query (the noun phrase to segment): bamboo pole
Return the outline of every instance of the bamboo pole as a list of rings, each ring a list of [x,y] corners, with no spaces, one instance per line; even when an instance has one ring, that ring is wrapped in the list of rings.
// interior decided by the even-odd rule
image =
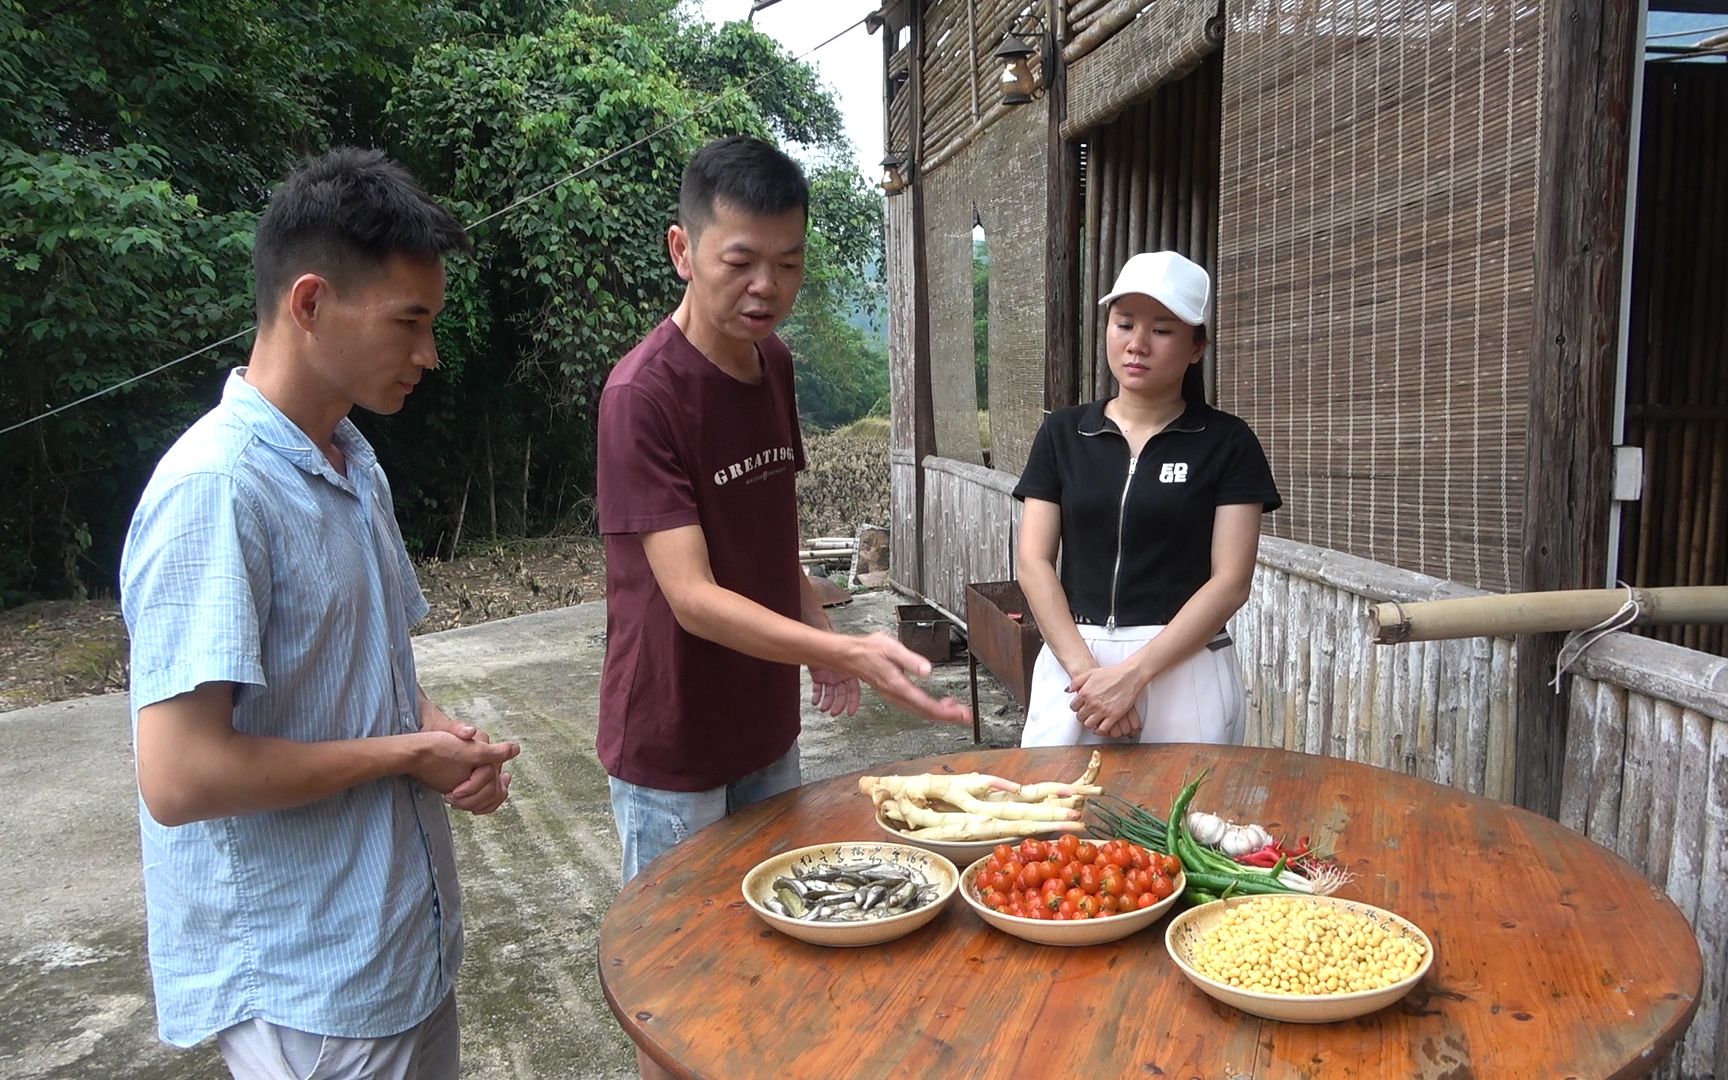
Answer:
[[[1116,243],[1116,220],[1120,213],[1120,155],[1117,140],[1106,137],[1097,142],[1097,159],[1102,177],[1101,210],[1098,237],[1099,252],[1097,297],[1105,296],[1120,265]],[[1104,312],[1095,305],[1089,316],[1094,322],[1096,347],[1094,372],[1093,397],[1102,397],[1107,393],[1111,378],[1106,360],[1106,336]]]
[[[1128,25],[1150,0],[1110,0],[1097,15],[1075,34],[1064,50],[1065,59],[1071,64],[1105,42],[1119,30]]]
[[[1085,230],[1083,241],[1085,250],[1082,265],[1082,290],[1079,314],[1082,328],[1080,393],[1090,395],[1095,385],[1095,369],[1098,357],[1096,303],[1100,293],[1098,283],[1100,260],[1099,240],[1100,228],[1101,178],[1099,171],[1099,143],[1094,135],[1087,143]]]
[[[1628,600],[1628,589],[1602,589],[1492,595],[1400,604],[1395,602],[1374,604],[1370,610],[1370,631],[1376,644],[1395,644],[1412,641],[1573,631],[1587,628],[1614,616]],[[1728,586],[1678,587],[1630,590],[1641,610],[1633,625],[1703,623],[1728,624]]]
[[[1123,155],[1129,178],[1129,188],[1126,202],[1128,243],[1131,252],[1145,250],[1143,240],[1145,233],[1149,193],[1148,176],[1148,160],[1157,145],[1155,139],[1137,147],[1133,145],[1134,140],[1128,140],[1126,148],[1131,152]],[[1119,123],[1131,130],[1144,130],[1148,109],[1143,105],[1130,107]]]

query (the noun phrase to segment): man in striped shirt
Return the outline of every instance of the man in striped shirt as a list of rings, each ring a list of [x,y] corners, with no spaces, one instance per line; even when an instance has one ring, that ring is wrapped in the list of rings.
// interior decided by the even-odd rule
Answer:
[[[284,181],[258,225],[255,259],[259,328],[248,365],[230,375],[221,402],[188,430],[159,462],[133,518],[121,566],[122,606],[131,633],[133,717],[151,964],[162,1039],[186,1047],[213,1034],[236,1077],[450,1077],[457,1076],[459,1044],[453,986],[462,951],[460,902],[446,804],[482,815],[505,801],[509,778],[500,767],[518,751],[450,718],[419,690],[408,632],[427,612],[393,514],[389,486],[371,447],[346,416],[354,406],[395,414],[436,359],[431,322],[444,304],[444,255],[468,248],[461,225],[379,152],[339,149],[307,163]]]

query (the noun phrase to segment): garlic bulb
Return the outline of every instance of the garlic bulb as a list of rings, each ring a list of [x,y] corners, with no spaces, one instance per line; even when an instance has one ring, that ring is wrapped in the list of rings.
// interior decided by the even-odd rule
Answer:
[[[1218,846],[1230,824],[1215,815],[1196,811],[1189,814],[1187,824],[1190,833],[1197,842],[1209,846]]]
[[[1257,824],[1239,825],[1208,813],[1193,811],[1187,817],[1188,830],[1196,842],[1219,849],[1229,856],[1249,854],[1263,849],[1273,844],[1273,839],[1267,831]]]
[[[1225,854],[1232,857],[1248,854],[1265,846],[1258,843],[1252,826],[1232,826],[1226,830],[1218,846]]]

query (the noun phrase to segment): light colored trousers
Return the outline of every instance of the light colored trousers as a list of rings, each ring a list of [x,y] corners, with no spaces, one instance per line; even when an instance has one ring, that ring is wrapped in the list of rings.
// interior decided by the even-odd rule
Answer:
[[[1246,701],[1240,663],[1234,644],[1219,648],[1203,647],[1195,654],[1152,680],[1135,702],[1143,725],[1137,739],[1104,738],[1083,727],[1071,707],[1070,678],[1046,644],[1036,660],[1021,743],[1022,747],[1134,742],[1145,743],[1188,742],[1240,745],[1246,732]],[[1076,627],[1100,666],[1113,666],[1136,652],[1165,628],[1161,626],[1118,627],[1114,630],[1083,623]]]
[[[312,1034],[254,1019],[231,1026],[216,1035],[220,1052],[236,1080],[456,1080],[460,1066],[460,1037],[454,990],[423,1022],[402,1033],[377,1039],[354,1039]]]

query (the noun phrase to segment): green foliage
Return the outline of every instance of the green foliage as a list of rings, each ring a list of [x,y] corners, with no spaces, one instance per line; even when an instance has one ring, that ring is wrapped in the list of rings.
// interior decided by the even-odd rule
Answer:
[[[812,71],[746,25],[680,25],[676,0],[272,0],[217,0],[193,5],[147,0],[43,9],[0,0],[0,340],[0,427],[124,380],[250,323],[250,234],[272,184],[297,158],[342,142],[384,146],[466,221],[512,205],[588,165],[593,169],[475,229],[476,253],[449,266],[449,299],[438,328],[443,366],[397,417],[356,415],[390,466],[405,534],[418,549],[449,551],[457,538],[522,535],[582,524],[592,497],[593,406],[610,365],[674,307],[682,290],[664,251],[683,162],[707,138],[740,130],[799,144],[815,161],[809,283],[785,332],[796,351],[800,392],[813,423],[842,424],[886,400],[886,360],[847,316],[881,304],[864,271],[880,258],[880,198],[853,169],[836,105]],[[245,340],[0,438],[0,604],[110,586],[131,507],[162,450],[216,399],[226,369],[244,360]]]
[[[793,351],[797,394],[802,418],[816,428],[835,428],[885,407],[889,396],[886,350],[869,339],[848,317],[853,311],[881,309],[881,284],[870,281],[865,272],[881,251],[882,205],[881,195],[867,185],[848,154],[841,154],[809,171],[812,195],[812,226],[808,242],[806,280],[793,312],[780,333]]]
[[[143,2],[27,9],[15,0],[0,0],[0,337],[0,426],[109,386],[247,326],[251,310],[247,273],[255,215],[269,184],[300,152],[352,132],[368,113],[340,97],[338,91],[377,95],[392,55],[411,51],[416,6],[410,3],[293,5],[232,0],[194,5]],[[244,354],[228,348],[0,439],[0,606],[35,595],[80,595],[87,585],[109,586],[131,507],[150,469],[169,441],[213,399],[221,377],[212,370]]]
[[[787,334],[799,356],[799,394],[810,393],[824,424],[856,418],[885,394],[886,364],[845,321],[846,307],[869,299],[858,270],[879,251],[880,203],[843,153],[838,112],[808,69],[744,24],[682,26],[667,18],[628,23],[571,9],[534,33],[440,42],[425,49],[389,103],[392,145],[435,194],[471,210],[502,207],[556,183],[551,192],[476,230],[476,256],[452,269],[448,305],[441,321],[442,384],[399,418],[366,424],[387,460],[411,452],[428,466],[395,481],[412,529],[429,550],[447,550],[460,535],[545,532],[578,525],[592,492],[595,405],[610,367],[675,307],[683,289],[669,263],[665,243],[684,163],[705,140],[739,131],[827,146],[834,163],[814,171],[810,283]],[[485,492],[484,517],[463,509],[465,493]],[[645,139],[646,143],[601,163],[606,154]]]

